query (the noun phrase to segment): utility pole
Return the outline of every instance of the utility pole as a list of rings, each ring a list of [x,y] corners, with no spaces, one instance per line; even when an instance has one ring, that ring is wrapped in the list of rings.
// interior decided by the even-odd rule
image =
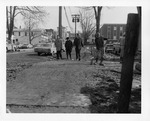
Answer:
[[[62,38],[62,6],[59,6],[59,37]]]
[[[131,96],[132,83],[133,79],[133,71],[134,57],[137,50],[138,39],[139,35],[139,28],[140,22],[138,18],[139,17],[138,14],[128,14],[128,19],[126,28],[125,43],[124,54],[123,58],[121,74],[120,89],[118,104],[118,113],[128,113],[130,100]]]
[[[75,22],[75,38],[76,36],[76,22],[79,22],[79,19],[80,15],[78,14],[73,14],[72,17],[72,22]]]

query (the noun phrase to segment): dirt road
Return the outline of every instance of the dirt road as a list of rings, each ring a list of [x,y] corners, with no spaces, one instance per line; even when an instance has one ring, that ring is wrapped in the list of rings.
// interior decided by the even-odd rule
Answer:
[[[81,60],[83,61],[61,60],[57,60],[59,61],[54,60],[50,61],[47,57],[43,56],[40,58],[31,54],[26,58],[18,58],[18,62],[26,62],[29,67],[25,68],[16,74],[15,79],[7,82],[7,106],[11,112],[16,113],[90,113],[94,111],[91,107],[93,105],[97,107],[97,102],[101,103],[101,108],[98,108],[102,111],[101,109],[104,109],[103,106],[108,107],[108,102],[112,103],[116,105],[115,101],[117,97],[118,88],[120,76],[121,75],[115,74],[109,70],[115,69],[120,70],[120,63],[116,62],[105,62],[105,67],[97,65],[89,65],[89,61]],[[98,84],[98,92],[96,92],[92,89],[88,88],[90,87],[97,87]],[[10,63],[15,63],[16,58],[14,56]],[[113,78],[116,81],[109,80]],[[89,91],[92,90],[92,94]],[[95,95],[91,99],[91,96]],[[112,87],[112,90],[109,88]],[[21,57],[21,55],[18,56]],[[88,89],[88,94],[87,92]],[[104,104],[105,101],[105,106]]]
[[[60,61],[49,61],[37,63],[33,65],[30,68],[26,69],[20,73],[17,74],[16,79],[15,81],[12,81],[7,84],[7,104],[28,105],[46,105],[50,106],[71,107],[81,107],[85,108],[85,111],[80,111],[83,112],[88,112],[88,110],[84,107],[87,107],[91,103],[87,96],[84,95],[80,93],[80,88],[84,86],[88,81],[92,81],[91,76],[95,69],[87,63],[83,62],[73,61],[58,60]]]

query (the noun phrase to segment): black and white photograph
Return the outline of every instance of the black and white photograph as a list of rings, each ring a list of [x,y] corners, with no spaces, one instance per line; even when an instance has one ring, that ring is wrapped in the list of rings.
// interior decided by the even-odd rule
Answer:
[[[5,19],[2,24],[5,29],[3,40],[3,51],[5,58],[5,63],[1,64],[6,67],[1,70],[5,72],[5,77],[3,81],[5,86],[4,92],[5,100],[4,110],[0,109],[0,113],[3,112],[6,117],[20,115],[24,115],[27,119],[26,114],[34,115],[34,118],[39,115],[43,114],[58,118],[56,114],[71,116],[70,115],[74,114],[78,117],[81,113],[83,117],[76,120],[89,120],[85,116],[93,115],[93,120],[100,120],[101,115],[105,115],[108,119],[107,115],[114,114],[119,121],[118,116],[123,114],[128,115],[135,115],[133,120],[142,115],[145,110],[150,111],[149,105],[144,105],[143,101],[148,103],[149,97],[147,95],[149,90],[144,91],[147,87],[143,84],[143,80],[142,76],[145,71],[142,71],[143,59],[143,48],[148,48],[148,45],[143,47],[143,24],[143,16],[144,4],[118,5],[104,4],[104,5],[97,1],[98,4],[77,5],[71,4],[58,4],[51,5],[50,3],[38,5],[34,4],[29,5],[27,4],[5,4],[3,8],[5,12]],[[149,119],[147,115],[142,119],[146,121]],[[94,114],[100,118],[95,119]],[[143,120],[139,117],[139,121]],[[67,120],[63,119],[59,118],[59,120]],[[114,120],[110,118],[109,120]]]

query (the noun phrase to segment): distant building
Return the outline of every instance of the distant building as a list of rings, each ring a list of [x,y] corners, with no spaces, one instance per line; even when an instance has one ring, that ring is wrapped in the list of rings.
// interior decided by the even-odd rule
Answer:
[[[104,24],[100,29],[101,34],[103,37],[108,39],[119,40],[122,35],[123,37],[123,33],[124,33],[126,28],[126,24]]]
[[[16,41],[20,43],[21,44],[29,44],[30,43],[29,40],[29,33],[28,29],[23,29],[25,28],[21,29],[22,28],[18,29],[14,29],[13,31],[13,35],[15,36]],[[34,38],[31,43],[33,44],[37,44],[38,43],[43,39],[42,34],[42,30],[40,29],[34,29],[32,30],[31,31],[31,36],[34,36]]]
[[[100,32],[103,37],[108,39],[115,40],[119,40],[119,39],[123,34],[124,33],[126,28],[126,24],[103,24],[101,28],[100,27]],[[90,36],[88,40],[89,43],[94,43],[95,41],[95,35],[96,31],[94,31]]]

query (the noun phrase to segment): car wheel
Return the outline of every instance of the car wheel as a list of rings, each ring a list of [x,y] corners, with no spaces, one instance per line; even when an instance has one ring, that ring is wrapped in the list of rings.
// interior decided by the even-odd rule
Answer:
[[[52,56],[52,53],[47,54],[50,56]]]
[[[38,52],[38,56],[40,56],[40,54],[42,53]]]

